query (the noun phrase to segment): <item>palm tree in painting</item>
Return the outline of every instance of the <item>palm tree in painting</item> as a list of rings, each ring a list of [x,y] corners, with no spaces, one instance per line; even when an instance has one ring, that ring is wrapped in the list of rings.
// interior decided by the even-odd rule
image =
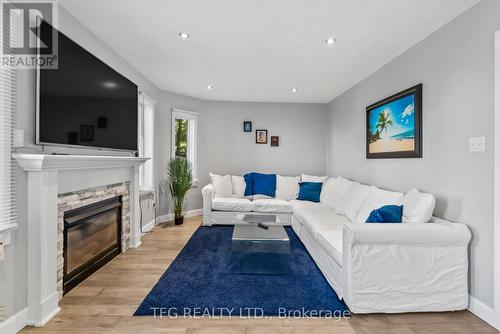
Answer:
[[[387,111],[383,111],[379,113],[379,116],[378,121],[376,127],[378,131],[378,134],[385,130],[386,131],[393,123],[393,122],[390,115]]]
[[[371,144],[379,139],[380,139],[380,135],[384,130],[387,131],[387,130],[393,123],[392,119],[390,115],[387,111],[384,110],[379,113],[379,117],[376,126],[376,130],[377,131],[373,132],[372,131],[371,125],[369,131],[370,135],[369,140]]]
[[[374,131],[370,123],[369,132],[369,143],[371,143],[375,142],[379,139],[380,139],[379,133],[376,131]]]

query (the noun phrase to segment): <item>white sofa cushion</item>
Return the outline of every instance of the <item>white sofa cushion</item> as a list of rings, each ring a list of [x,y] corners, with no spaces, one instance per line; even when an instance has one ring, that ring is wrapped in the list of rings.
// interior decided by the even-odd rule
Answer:
[[[277,199],[271,198],[269,199],[258,199],[253,201],[253,211],[263,213],[293,213],[293,208],[290,202],[282,199]]]
[[[436,204],[435,197],[431,194],[426,193],[422,193],[416,189],[412,189],[407,193],[403,196],[402,200],[403,210],[403,223],[424,223],[429,222],[431,218]]]
[[[314,202],[298,200],[294,200],[290,201],[291,205],[292,205],[294,214],[298,213],[302,214],[308,212],[318,213],[319,212],[332,212],[331,208],[329,208],[323,204]]]
[[[342,199],[346,194],[350,188],[352,186],[353,182],[347,179],[340,177],[335,177],[327,180],[323,185],[320,197],[320,202],[325,205],[333,209],[336,209]]]
[[[372,211],[380,208],[386,205],[400,205],[403,197],[403,193],[398,192],[394,192],[380,189],[376,187],[371,187],[356,217],[355,222],[358,223],[365,223],[369,216]]]
[[[243,198],[223,197],[215,197],[212,202],[212,209],[218,211],[244,212],[251,212],[254,206],[252,202],[248,199]]]
[[[309,227],[311,234],[314,235],[322,231],[335,229],[342,230],[342,225],[350,221],[342,215],[336,214],[334,210],[320,203],[316,203],[305,201],[296,200],[290,202],[293,207],[293,212],[295,220],[299,223]]]
[[[343,215],[348,218],[353,223],[371,187],[369,186],[354,182],[340,202],[336,210],[337,213]]]
[[[290,202],[293,208],[293,213],[294,219],[298,222],[302,224],[305,218],[308,213],[323,213],[325,214],[333,212],[331,211],[333,210],[320,203],[310,202],[311,201],[292,200]]]
[[[211,180],[211,183],[214,185],[215,189],[215,197],[232,197],[233,195],[233,188],[230,175],[227,175],[223,176],[210,173],[209,175]]]
[[[343,232],[342,228],[339,230],[335,230],[325,231],[318,236],[317,239],[318,243],[323,247],[326,252],[332,256],[338,264],[342,265],[343,261],[343,255],[342,257],[343,249]]]
[[[340,264],[342,264],[342,241],[343,225],[350,221],[344,216],[335,213],[334,210],[320,203],[313,203],[314,205],[307,204],[305,205],[299,201],[291,201],[294,208],[294,219],[305,228],[318,244]]]
[[[319,214],[309,212],[304,215],[304,225],[310,232],[313,236],[317,238],[322,234],[328,231],[337,231],[342,234],[343,225],[350,222],[347,217],[334,213],[330,208],[330,212],[317,213]]]
[[[272,199],[274,198],[266,195],[258,194],[256,194],[252,196],[253,201],[254,200],[263,199]]]
[[[245,195],[244,195],[246,187],[246,183],[243,176],[231,176],[232,187],[233,191],[233,197],[240,198],[245,198]]]
[[[325,183],[328,178],[328,176],[315,176],[303,174],[301,176],[301,182],[313,182],[320,183],[318,182]]]
[[[293,200],[297,198],[299,191],[299,177],[289,177],[277,175],[276,178],[276,193],[275,197],[279,199],[288,200]]]

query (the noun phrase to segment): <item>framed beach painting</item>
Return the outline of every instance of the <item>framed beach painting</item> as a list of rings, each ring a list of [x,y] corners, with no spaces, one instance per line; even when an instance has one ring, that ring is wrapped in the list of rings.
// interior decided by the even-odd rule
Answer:
[[[422,158],[422,83],[371,105],[366,108],[366,155],[367,159],[384,158]]]

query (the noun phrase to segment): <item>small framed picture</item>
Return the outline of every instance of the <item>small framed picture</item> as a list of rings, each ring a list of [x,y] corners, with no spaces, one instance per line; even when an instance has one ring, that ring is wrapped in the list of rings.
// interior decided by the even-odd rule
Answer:
[[[256,144],[267,144],[267,130],[258,129],[257,131],[256,129]]]
[[[97,122],[97,128],[104,129],[108,128],[107,127],[108,120],[107,117],[98,117]]]
[[[80,137],[81,141],[89,142],[94,140],[94,126],[92,125],[81,125],[80,130]]]
[[[250,121],[244,121],[243,124],[243,131],[246,132],[252,132],[252,122]]]
[[[271,146],[276,147],[280,146],[279,145],[279,136],[271,136]]]

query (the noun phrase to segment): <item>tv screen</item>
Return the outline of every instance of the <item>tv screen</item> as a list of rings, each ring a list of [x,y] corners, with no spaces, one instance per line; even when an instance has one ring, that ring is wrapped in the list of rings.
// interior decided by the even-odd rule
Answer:
[[[38,77],[37,144],[44,144],[67,145],[137,151],[138,111],[138,93],[137,86],[63,34],[58,32],[58,69],[39,69]],[[45,21],[40,25],[41,41],[46,36],[50,36],[53,28]]]

